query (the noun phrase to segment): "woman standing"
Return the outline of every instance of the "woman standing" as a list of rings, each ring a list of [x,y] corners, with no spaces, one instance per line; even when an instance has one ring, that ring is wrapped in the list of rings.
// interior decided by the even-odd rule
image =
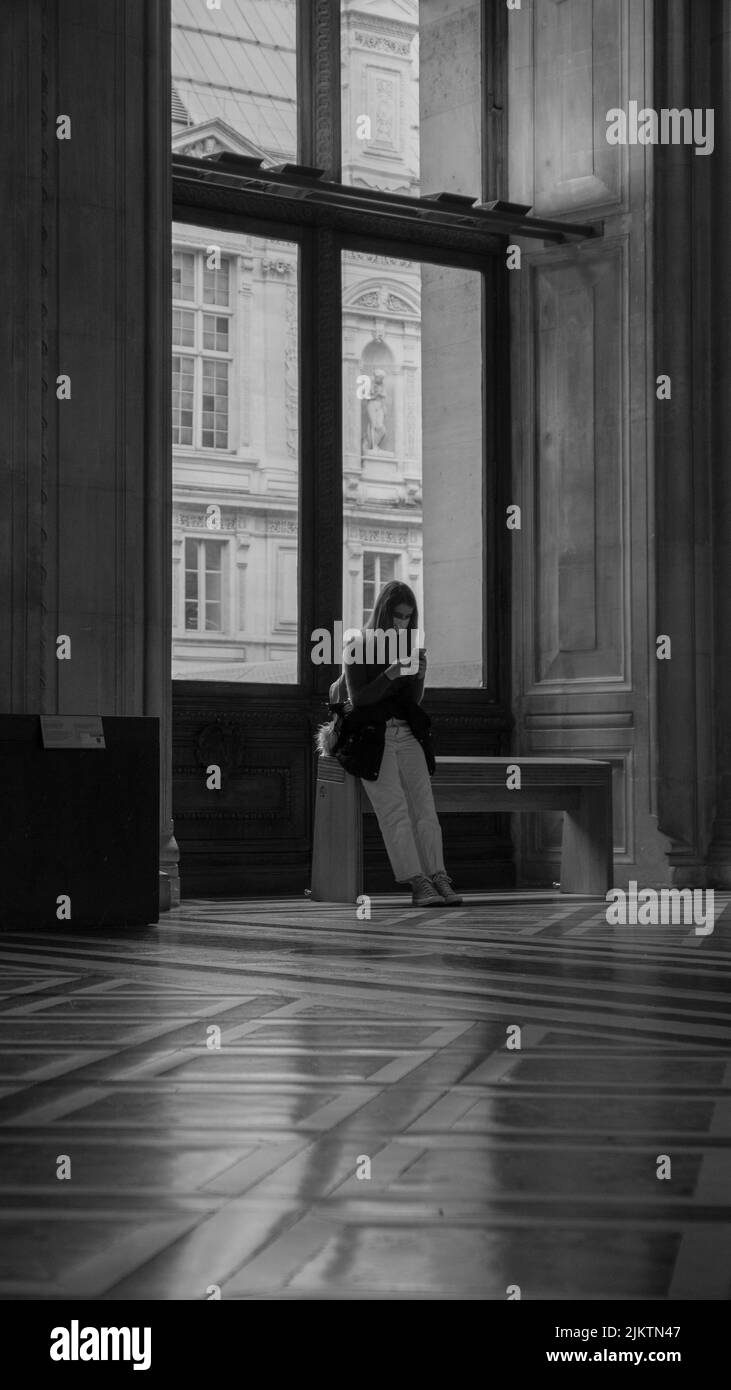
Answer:
[[[363,711],[379,741],[383,730],[383,750],[374,780],[360,779],[376,814],[396,881],[411,884],[413,906],[459,904],[463,901],[454,890],[444,867],[442,835],[436,812],[429,774],[435,767],[428,736],[428,720],[421,709],[426,669],[426,649],[420,649],[418,671],[410,675],[408,666],[398,660],[390,664],[375,659],[383,653],[384,639],[374,643],[374,636],[394,631],[418,631],[418,611],[415,597],[408,585],[392,580],[380,591],[367,627],[345,648],[343,673],[330,692],[331,705],[351,705],[355,722]]]

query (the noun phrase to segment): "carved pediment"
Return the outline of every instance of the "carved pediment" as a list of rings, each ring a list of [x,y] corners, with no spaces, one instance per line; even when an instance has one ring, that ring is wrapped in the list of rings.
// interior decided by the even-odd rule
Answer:
[[[213,118],[204,122],[173,132],[172,143],[173,153],[198,158],[205,158],[217,153],[224,152],[234,153],[269,161],[269,156],[253,142],[244,137],[220,118]]]
[[[418,316],[419,306],[416,300],[411,301],[404,297],[404,293],[397,292],[397,288],[393,284],[386,283],[375,285],[371,283],[354,288],[352,298],[346,294],[344,307],[382,311],[391,314]],[[399,284],[398,292],[406,288]]]

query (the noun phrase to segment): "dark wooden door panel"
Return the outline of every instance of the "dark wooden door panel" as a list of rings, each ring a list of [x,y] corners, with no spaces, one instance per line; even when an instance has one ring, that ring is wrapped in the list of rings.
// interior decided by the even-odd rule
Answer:
[[[182,896],[260,895],[302,891],[308,886],[311,836],[312,759],[309,702],[274,698],[267,701],[235,693],[180,694],[174,687],[173,713],[174,733],[173,781],[176,834],[180,850]],[[210,787],[206,768],[221,767],[221,788]]]
[[[173,699],[173,794],[183,896],[262,896],[305,892],[310,883],[315,772],[314,731],[325,710],[320,699],[297,691],[273,687],[271,696],[221,688],[201,690],[176,682]],[[442,820],[447,864],[457,880],[466,887],[510,887],[515,883],[508,815],[444,816]],[[481,692],[433,694],[424,701],[432,717],[437,753],[499,755],[508,751],[509,717],[504,707],[484,705]],[[394,891],[394,882],[377,825],[368,818],[364,845],[366,891]],[[208,788],[207,767],[221,767],[221,790]]]

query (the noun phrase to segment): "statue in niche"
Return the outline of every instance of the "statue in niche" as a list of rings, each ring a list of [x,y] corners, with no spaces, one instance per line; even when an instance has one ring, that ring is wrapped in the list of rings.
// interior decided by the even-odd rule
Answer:
[[[370,451],[380,450],[387,431],[386,420],[386,405],[385,372],[378,367],[373,373],[371,390],[370,395],[364,400],[365,414],[363,441],[363,449]]]

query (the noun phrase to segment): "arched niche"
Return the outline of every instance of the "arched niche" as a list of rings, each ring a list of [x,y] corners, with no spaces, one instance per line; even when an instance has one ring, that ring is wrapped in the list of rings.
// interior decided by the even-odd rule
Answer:
[[[388,345],[382,339],[373,339],[364,347],[360,364],[360,375],[368,377],[368,392],[361,402],[361,450],[364,455],[375,452],[393,453],[395,449],[395,436],[394,357]]]

